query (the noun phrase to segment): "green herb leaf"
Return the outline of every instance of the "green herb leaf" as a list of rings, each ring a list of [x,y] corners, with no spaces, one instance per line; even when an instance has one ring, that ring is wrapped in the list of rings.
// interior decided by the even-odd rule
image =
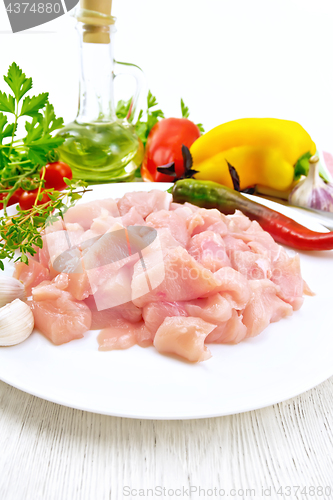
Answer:
[[[190,114],[189,112],[189,108],[186,106],[185,105],[183,99],[181,99],[181,107],[182,117],[188,119]],[[202,134],[206,133],[205,132],[203,125],[200,123],[198,124],[196,124],[198,128],[201,133]]]
[[[60,156],[58,151],[56,150],[52,150],[46,155],[47,163],[53,163],[59,160]]]
[[[116,115],[118,119],[124,119],[127,117],[132,99],[131,99],[127,101],[122,100],[118,101],[116,108]]]
[[[7,155],[5,150],[4,149],[0,149],[0,167],[1,171],[5,172],[7,167],[9,163],[9,160],[8,155]],[[1,140],[0,143],[2,140],[1,138]],[[2,177],[4,177],[3,175]]]
[[[144,145],[145,146],[149,134],[152,128],[156,125],[160,118],[162,119],[165,117],[163,111],[159,109],[152,111],[151,108],[156,107],[158,104],[156,97],[155,98],[149,89],[147,97],[147,110],[146,112],[147,118],[146,122],[142,121],[138,121],[136,125],[136,131]],[[143,111],[140,116],[143,117]]]
[[[13,96],[9,94],[8,97],[6,93],[0,91],[0,111],[8,112],[11,113],[15,113],[15,100]]]
[[[46,106],[46,104],[48,100],[48,93],[43,93],[36,96],[34,96],[31,98],[28,96],[24,99],[21,111],[20,116],[26,116],[35,117],[39,115],[39,111]]]
[[[12,137],[15,131],[15,124],[9,124],[5,127],[7,123],[7,117],[2,113],[0,113],[0,145],[2,145],[3,139],[3,138],[8,137]]]
[[[145,145],[148,135],[147,130],[147,122],[143,122],[141,121],[136,123],[135,128],[136,132],[138,136]]]
[[[64,142],[64,138],[62,137],[56,137],[58,136],[53,137],[49,135],[46,135],[37,140],[36,140],[31,144],[28,146],[33,149],[38,148],[41,150],[43,150],[46,155],[49,151],[58,147]]]
[[[181,97],[181,106],[182,118],[184,118],[188,119],[189,117],[189,108],[186,106],[185,105],[183,100]]]
[[[147,122],[147,126],[146,133],[147,137],[143,138],[146,140],[150,131],[159,120],[159,118],[164,118],[164,113],[160,110],[156,110],[158,111],[150,112],[148,115]]]
[[[56,118],[53,105],[47,102],[45,108],[45,110],[43,116],[43,134],[49,134],[55,130],[62,128],[64,123],[63,118]]]
[[[153,95],[149,89],[147,99],[147,105],[148,109],[157,105],[158,105],[158,103],[156,97],[154,96]]]
[[[8,124],[1,134],[2,138],[8,137],[12,137],[15,131],[15,125],[13,122],[12,124]]]
[[[2,113],[0,113],[0,132],[1,134],[7,122],[8,121],[6,116]]]
[[[23,254],[21,256],[21,261],[26,264],[27,264],[29,263],[27,255]]]
[[[294,180],[299,180],[299,179],[302,175],[307,176],[309,171],[309,160],[312,156],[310,152],[307,152],[299,158],[294,166]],[[319,161],[319,174],[324,181],[329,182],[330,182],[329,176],[328,176],[325,168]]]
[[[33,164],[37,164],[42,167],[42,166],[46,165],[47,161],[46,160],[46,156],[45,152],[42,148],[38,146],[34,146],[30,145],[28,153],[28,158],[30,159]]]
[[[308,153],[303,154],[297,161],[294,167],[294,180],[298,180],[302,175],[307,175],[309,170],[309,160],[312,156],[310,152],[306,152]]]
[[[36,239],[34,243],[38,248],[42,248],[43,246],[43,242],[41,238],[36,238]]]
[[[25,124],[25,128],[27,132],[27,135],[23,140],[26,145],[28,145],[34,141],[39,139],[41,138],[43,134],[42,115],[38,114],[40,115],[35,116],[31,122],[26,122]]]
[[[154,125],[158,122],[160,118],[164,118],[164,113],[160,110],[154,110],[150,109],[158,105],[156,97],[155,98],[149,89],[147,97],[147,107],[146,111],[140,110],[137,121],[135,125],[135,130],[138,136],[144,145],[146,144],[147,138],[150,131]],[[132,99],[127,100],[129,101],[120,100],[117,104],[116,111],[116,115],[118,119],[126,119],[131,105]],[[144,115],[146,115],[146,120],[144,116]]]
[[[15,62],[9,67],[7,75],[8,76],[4,76],[4,80],[9,86],[13,92],[16,100],[18,103],[25,93],[32,88],[32,78],[27,79],[26,76]]]
[[[139,122],[143,116],[143,110],[140,110],[138,117],[138,120],[137,121]]]
[[[31,91],[32,85],[32,78],[27,78],[24,82],[21,88],[19,94],[19,98],[21,99],[30,89]]]
[[[199,129],[202,135],[203,134],[205,133],[205,130],[202,124],[200,123],[198,124],[196,124]]]
[[[71,198],[72,198],[73,201],[79,200],[82,196],[78,193],[73,193]]]

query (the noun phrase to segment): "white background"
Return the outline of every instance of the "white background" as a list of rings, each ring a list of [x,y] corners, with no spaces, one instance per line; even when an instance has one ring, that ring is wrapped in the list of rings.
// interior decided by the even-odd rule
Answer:
[[[143,68],[150,88],[167,116],[180,116],[180,96],[189,107],[193,121],[204,123],[207,130],[222,122],[241,117],[266,116],[297,120],[307,129],[318,146],[333,151],[333,29],[333,2],[329,0],[170,0],[114,0],[112,13],[117,17],[116,56],[118,60],[132,62]],[[55,106],[57,114],[64,117],[65,121],[71,121],[76,114],[78,90],[78,55],[74,22],[68,14],[43,26],[12,35],[2,0],[0,2],[0,75],[4,74],[14,59],[34,81],[34,91],[50,91],[50,100]],[[0,89],[5,90],[5,84],[0,82]]]

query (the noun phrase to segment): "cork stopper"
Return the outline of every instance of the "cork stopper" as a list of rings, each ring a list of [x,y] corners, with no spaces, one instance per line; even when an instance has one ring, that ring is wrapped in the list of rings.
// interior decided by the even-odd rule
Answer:
[[[97,12],[103,14],[107,16],[111,16],[112,0],[80,0],[80,8],[84,10],[92,11]]]
[[[80,0],[79,8],[75,16],[78,21],[83,23],[83,42],[88,43],[101,43],[106,44],[110,43],[110,26],[115,23],[115,18],[111,16],[112,0]]]

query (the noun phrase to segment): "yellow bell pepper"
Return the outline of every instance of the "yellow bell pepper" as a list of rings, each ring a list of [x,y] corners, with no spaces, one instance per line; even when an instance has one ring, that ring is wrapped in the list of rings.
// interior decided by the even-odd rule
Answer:
[[[270,118],[247,118],[232,121],[216,127],[196,140],[190,148],[193,160],[193,168],[198,171],[194,178],[216,181],[229,187],[233,187],[227,163],[228,161],[236,170],[240,179],[240,188],[244,189],[249,186],[259,184],[279,190],[286,190],[292,186],[294,174],[294,166],[300,156],[308,152],[315,154],[316,146],[307,132],[297,122]]]

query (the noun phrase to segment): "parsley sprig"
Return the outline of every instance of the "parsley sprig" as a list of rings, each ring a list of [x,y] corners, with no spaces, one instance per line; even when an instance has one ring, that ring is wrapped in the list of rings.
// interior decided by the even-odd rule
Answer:
[[[32,79],[27,77],[15,62],[9,68],[8,72],[4,79],[11,91],[7,93],[0,91],[0,193],[7,193],[2,202],[5,212],[10,197],[18,187],[28,190],[38,188],[40,183],[39,174],[41,168],[47,163],[50,156],[54,155],[54,150],[64,142],[65,138],[51,135],[53,132],[63,126],[63,119],[56,117],[53,106],[48,101],[48,93],[42,93],[36,96],[25,95],[32,89]],[[26,120],[25,124],[26,136],[21,139],[16,139],[18,123],[21,118]],[[10,124],[7,114],[12,117]]]
[[[163,111],[157,108],[158,103],[156,98],[149,89],[147,97],[147,105],[146,110],[140,110],[137,121],[134,125],[137,134],[145,147],[147,140],[149,133],[155,124],[161,119],[165,118]],[[130,110],[132,98],[127,101],[121,100],[117,102],[116,113],[117,118],[124,119],[128,117]],[[181,99],[181,110],[183,118],[189,118],[189,108],[184,103],[183,99]],[[200,131],[204,134],[204,129],[202,124],[197,124]]]
[[[53,106],[48,101],[49,93],[44,93],[34,96],[26,95],[33,87],[32,79],[27,77],[16,63],[12,63],[4,80],[9,87],[9,91],[5,92],[0,91],[0,186],[1,202],[5,213],[0,220],[0,269],[4,269],[4,260],[8,259],[28,263],[28,255],[33,256],[43,244],[41,232],[47,225],[63,215],[67,209],[75,203],[87,191],[86,184],[81,181],[72,181],[65,179],[67,186],[66,190],[60,192],[53,189],[44,189],[44,183],[42,167],[50,161],[57,161],[57,149],[64,141],[65,137],[58,137],[52,134],[63,126],[63,119],[56,117]],[[37,188],[36,200],[32,208],[24,211],[19,208],[14,215],[8,215],[7,206],[10,198],[18,188],[29,191]],[[25,136],[21,139],[16,138],[19,119],[25,119]],[[49,200],[41,205],[43,194],[47,194]]]
[[[184,118],[188,119],[190,114],[189,111],[189,109],[185,104],[182,98],[181,99],[181,106],[182,118]],[[204,124],[199,123],[197,124],[196,124],[202,134],[206,133],[205,132],[203,125]]]
[[[147,97],[147,106],[145,111],[141,109],[139,113],[138,118],[134,126],[136,132],[138,136],[141,140],[144,146],[146,145],[147,139],[150,131],[153,127],[160,119],[165,117],[163,111],[157,108],[158,104],[156,97],[155,98],[149,89]],[[129,114],[132,101],[132,97],[127,101],[121,100],[117,102],[116,113],[117,118],[122,119],[127,118]]]

